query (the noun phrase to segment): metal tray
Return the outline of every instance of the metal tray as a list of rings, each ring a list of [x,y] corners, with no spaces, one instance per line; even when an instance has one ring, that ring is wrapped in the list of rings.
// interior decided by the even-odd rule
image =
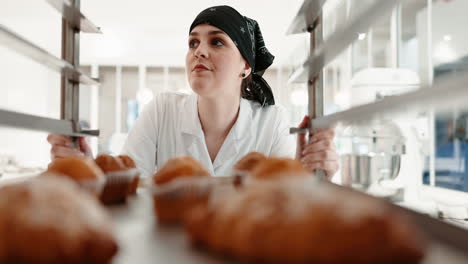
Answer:
[[[214,256],[207,252],[198,250],[191,246],[181,226],[167,227],[158,226],[154,217],[153,202],[149,190],[140,189],[137,195],[129,198],[126,204],[109,207],[108,208],[114,221],[116,234],[120,247],[119,253],[114,260],[113,264],[142,263],[175,263],[212,264],[235,263],[233,260],[227,260]],[[464,264],[468,263],[468,257],[453,247],[434,240],[422,264]]]

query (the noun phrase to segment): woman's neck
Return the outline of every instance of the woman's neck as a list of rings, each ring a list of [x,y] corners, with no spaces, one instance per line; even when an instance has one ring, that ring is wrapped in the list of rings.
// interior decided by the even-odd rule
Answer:
[[[218,98],[215,99],[211,98],[205,98],[198,96],[198,111],[199,117],[205,136],[220,138],[220,137],[225,138],[236,121],[239,111],[240,101],[240,97],[232,96],[234,97]]]

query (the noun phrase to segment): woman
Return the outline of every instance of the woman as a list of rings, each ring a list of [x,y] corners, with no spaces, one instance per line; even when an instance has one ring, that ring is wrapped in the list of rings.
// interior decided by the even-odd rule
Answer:
[[[289,133],[289,126],[286,112],[283,108],[276,106],[271,89],[261,75],[272,64],[274,57],[266,48],[257,22],[240,14],[230,6],[215,6],[202,11],[195,19],[189,30],[188,50],[186,58],[186,69],[188,80],[194,94],[188,95],[169,93],[159,95],[144,109],[129,135],[122,151],[133,158],[144,176],[152,175],[154,171],[172,157],[188,155],[197,159],[215,176],[229,175],[232,167],[241,157],[252,151],[257,151],[268,155],[296,157],[310,170],[323,169],[330,178],[338,169],[338,156],[332,142],[334,136],[333,129],[318,131],[310,139],[311,144],[306,144],[305,134],[299,135],[296,145]],[[52,146],[51,153],[53,158],[78,155],[92,155],[84,139],[80,139],[80,150],[72,149],[69,137],[57,135],[49,135],[48,140]],[[305,117],[300,126],[307,127],[309,119]]]

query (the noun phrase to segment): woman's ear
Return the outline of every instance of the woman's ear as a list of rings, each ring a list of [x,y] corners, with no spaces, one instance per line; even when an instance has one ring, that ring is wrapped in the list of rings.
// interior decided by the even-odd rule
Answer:
[[[244,70],[245,76],[249,76],[252,70],[252,69],[249,64],[245,61],[244,64]]]

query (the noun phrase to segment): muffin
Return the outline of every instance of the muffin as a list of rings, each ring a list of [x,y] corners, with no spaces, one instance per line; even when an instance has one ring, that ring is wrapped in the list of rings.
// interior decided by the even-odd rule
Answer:
[[[122,203],[126,201],[127,196],[135,175],[125,166],[121,159],[105,154],[100,154],[95,160],[96,164],[105,172],[106,182],[100,197],[101,201],[105,204],[109,204]]]
[[[196,160],[188,156],[178,157],[170,159],[162,166],[162,168],[155,173],[153,178],[155,185],[160,185],[171,181],[177,178],[188,177],[211,176],[209,172]]]
[[[182,220],[184,213],[191,209],[195,204],[204,203],[208,200],[210,189],[210,173],[197,161],[190,157],[177,157],[167,161],[160,170],[156,172],[153,178],[155,186],[153,195],[154,199],[154,209],[159,223],[178,223]]]
[[[96,157],[95,162],[101,169],[105,173],[119,171],[125,170],[127,168],[126,167],[121,159],[118,159],[110,155],[106,154],[101,154]]]
[[[193,242],[217,253],[234,257],[252,263],[312,263],[335,264],[349,263],[356,264],[378,264],[418,263],[422,260],[426,245],[416,227],[409,220],[382,201],[361,197],[354,194],[337,192],[322,183],[297,178],[290,181],[273,181],[258,183],[240,192],[233,193],[209,204],[197,206],[185,218],[186,229]]]
[[[235,178],[234,183],[237,187],[238,186],[242,185],[242,181],[244,177],[252,171],[258,164],[260,162],[266,159],[267,159],[267,157],[261,153],[257,152],[250,152],[238,161],[233,167],[233,174]]]
[[[67,157],[53,160],[48,167],[47,172],[50,172],[68,177],[77,183],[82,187],[87,190],[96,195],[99,195],[103,187],[105,180],[105,176],[102,170],[95,164],[93,160],[85,157]]]
[[[264,180],[283,179],[288,178],[303,177],[311,174],[307,169],[303,167],[302,163],[298,160],[286,158],[267,158],[258,162],[258,163],[252,170],[249,175],[253,178],[259,180]]]
[[[96,199],[86,192],[77,187],[72,181],[62,176],[56,176],[51,173],[47,173],[34,179],[19,183],[7,185],[0,187],[0,244],[0,263],[10,264],[34,264],[87,263],[91,264],[110,263],[112,258],[118,252],[118,246],[112,232],[111,220]]]
[[[121,155],[117,156],[122,162],[127,169],[136,169],[136,165],[134,161],[127,155]],[[136,193],[139,183],[140,178],[139,175],[136,175],[133,180],[128,191],[129,194],[136,194]]]
[[[233,168],[238,171],[249,172],[261,161],[265,160],[267,157],[261,153],[257,152],[250,152],[241,159],[235,164]]]

